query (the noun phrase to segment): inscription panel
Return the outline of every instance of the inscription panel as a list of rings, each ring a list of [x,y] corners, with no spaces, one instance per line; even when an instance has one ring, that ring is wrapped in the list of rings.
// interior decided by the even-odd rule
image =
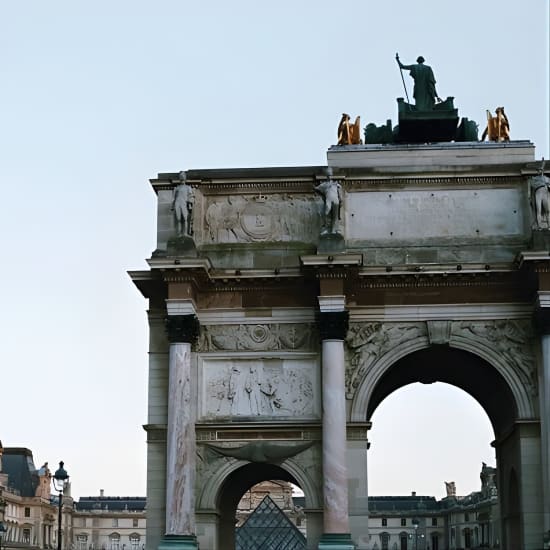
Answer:
[[[499,189],[455,189],[449,190],[381,191],[358,193],[352,193],[347,196],[346,223],[348,239],[362,239],[401,240],[457,237],[474,239],[503,236],[523,236],[526,230],[525,193],[521,188],[503,188]]]
[[[204,358],[199,358],[199,421],[218,420],[224,418],[237,418],[242,421],[247,420],[274,418],[278,419],[313,420],[320,418],[320,382],[318,372],[318,362],[316,358]]]

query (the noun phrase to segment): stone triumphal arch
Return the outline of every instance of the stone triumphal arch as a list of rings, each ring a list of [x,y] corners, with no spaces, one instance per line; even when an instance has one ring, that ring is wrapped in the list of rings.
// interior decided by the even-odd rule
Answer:
[[[131,278],[149,302],[150,343],[148,424],[147,541],[149,548],[228,550],[234,548],[234,513],[239,498],[250,486],[267,479],[288,480],[304,490],[308,549],[370,548],[368,529],[367,438],[373,411],[392,391],[412,382],[446,382],[467,391],[483,406],[494,428],[500,508],[501,549],[542,549],[550,531],[550,253],[548,220],[537,211],[534,181],[546,182],[530,141],[509,141],[500,143],[457,142],[426,145],[341,145],[328,149],[327,166],[202,170],[158,174],[151,182],[158,201],[157,245],[146,271],[131,272]]]

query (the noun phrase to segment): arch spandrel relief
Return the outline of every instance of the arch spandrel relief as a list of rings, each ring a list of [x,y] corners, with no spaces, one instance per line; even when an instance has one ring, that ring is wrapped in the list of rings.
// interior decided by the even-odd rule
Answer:
[[[314,242],[318,237],[320,229],[320,214],[322,206],[320,199],[313,196],[294,194],[275,194],[265,195],[259,194],[254,196],[236,195],[208,197],[204,206],[204,221],[194,237],[199,245],[226,243],[247,243],[273,241],[281,241]]]
[[[303,490],[309,507],[316,508],[320,507],[322,502],[322,471],[321,448],[318,442],[314,441],[289,443],[285,442],[277,442],[257,441],[255,442],[239,443],[227,442],[214,445],[204,443],[197,445],[197,471],[196,482],[197,508],[202,509],[215,508],[222,485],[232,472],[243,466],[252,462],[278,465],[291,474]]]
[[[362,418],[371,392],[380,376],[398,360],[414,351],[427,348],[432,344],[445,344],[452,348],[468,351],[484,359],[498,371],[506,381],[515,397],[520,418],[531,418],[535,410],[534,402],[538,392],[536,364],[533,348],[533,330],[531,322],[526,319],[506,319],[502,320],[461,321],[439,321],[434,325],[433,321],[407,323],[351,323],[346,340],[346,398],[353,400],[351,419]]]
[[[452,326],[452,335],[455,339],[462,338],[478,342],[495,352],[495,359],[499,358],[512,368],[521,382],[532,396],[536,396],[538,392],[536,365],[532,342],[534,336],[532,324],[529,320],[493,320],[489,321],[468,321],[454,322]]]
[[[346,339],[347,348],[346,369],[346,399],[353,399],[355,392],[374,364],[391,349],[398,347],[405,342],[426,336],[427,331],[425,322],[409,323],[382,323],[378,322],[368,323],[355,323],[351,322]]]

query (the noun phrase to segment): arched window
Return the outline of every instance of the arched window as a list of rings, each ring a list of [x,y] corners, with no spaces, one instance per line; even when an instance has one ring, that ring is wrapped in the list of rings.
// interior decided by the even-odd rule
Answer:
[[[139,549],[140,539],[140,535],[136,533],[132,533],[129,537],[130,541],[131,550],[137,550]]]
[[[76,538],[77,540],[77,550],[87,550],[87,545],[88,535],[84,533],[80,534],[78,534]]]
[[[387,532],[382,532],[381,534],[380,532],[381,548],[383,550],[389,550],[389,546],[390,534]]]
[[[465,528],[463,532],[464,538],[464,545],[466,549],[468,549],[472,547],[472,542],[471,529],[467,528]]]
[[[409,536],[407,532],[404,531],[399,534],[400,543],[400,547],[399,545],[400,550],[408,550],[408,542]]]
[[[109,537],[110,543],[110,550],[120,550],[120,534],[116,533],[112,533]]]

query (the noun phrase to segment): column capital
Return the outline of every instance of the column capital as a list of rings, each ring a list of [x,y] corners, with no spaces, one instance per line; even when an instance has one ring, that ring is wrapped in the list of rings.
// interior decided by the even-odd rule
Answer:
[[[198,337],[200,332],[200,324],[196,315],[190,314],[186,315],[168,315],[165,319],[166,332],[170,343],[194,343]]]
[[[319,307],[321,312],[341,312],[345,310],[346,298],[344,295],[332,295],[328,296],[318,296]]]
[[[319,322],[320,336],[321,340],[344,340],[348,331],[349,319],[349,313],[346,311],[326,311],[324,312],[320,312],[319,317]]]
[[[169,316],[184,315],[196,315],[196,308],[193,300],[189,298],[170,298],[166,300],[166,310]]]

